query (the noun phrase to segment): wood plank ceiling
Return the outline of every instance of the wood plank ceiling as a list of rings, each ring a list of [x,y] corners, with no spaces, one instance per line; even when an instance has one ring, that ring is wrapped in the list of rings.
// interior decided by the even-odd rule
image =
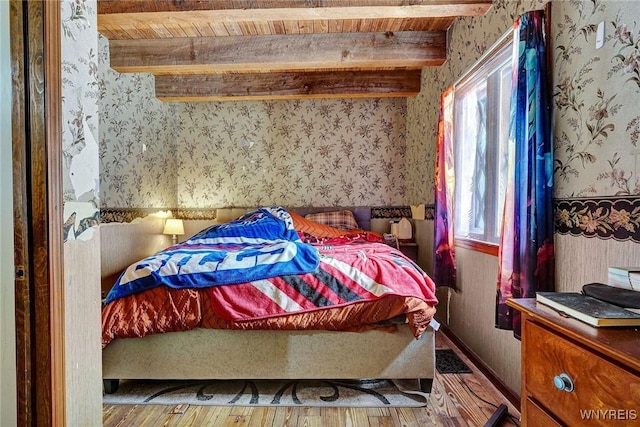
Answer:
[[[98,31],[109,40],[111,68],[122,73],[148,72],[155,76],[156,97],[166,101],[233,100],[320,97],[369,97],[416,96],[420,89],[420,76],[422,67],[442,65],[446,61],[448,29],[458,16],[481,16],[492,6],[492,0],[164,0],[98,0]]]

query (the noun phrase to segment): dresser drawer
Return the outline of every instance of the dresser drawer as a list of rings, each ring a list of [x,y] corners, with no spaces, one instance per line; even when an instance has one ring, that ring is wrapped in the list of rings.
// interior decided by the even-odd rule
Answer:
[[[592,352],[531,321],[525,321],[523,325],[523,370],[524,398],[531,399],[540,404],[542,412],[551,413],[564,424],[572,426],[587,423],[591,425],[627,425],[638,420],[640,407],[640,381],[639,377]],[[566,374],[573,386],[573,391],[560,390],[554,383],[554,379],[562,374]]]
[[[562,427],[552,416],[548,414],[533,401],[529,397],[524,402],[524,406],[523,411],[526,415],[526,425],[534,427],[534,426],[555,427]]]

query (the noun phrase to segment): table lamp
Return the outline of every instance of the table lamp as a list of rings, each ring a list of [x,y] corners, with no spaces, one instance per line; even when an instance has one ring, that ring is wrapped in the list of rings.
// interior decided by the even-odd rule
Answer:
[[[184,231],[183,219],[176,219],[170,218],[166,220],[164,228],[163,233],[164,234],[172,235],[172,242],[174,246],[177,242],[177,236],[185,234]]]

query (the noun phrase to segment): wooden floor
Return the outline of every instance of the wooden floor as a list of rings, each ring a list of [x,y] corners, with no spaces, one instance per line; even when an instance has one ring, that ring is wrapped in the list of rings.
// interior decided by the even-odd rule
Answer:
[[[173,406],[151,405],[103,405],[103,423],[104,427],[145,426],[157,426],[272,427],[366,427],[483,426],[494,412],[497,406],[503,403],[507,405],[512,418],[501,424],[505,426],[518,426],[520,414],[477,368],[441,333],[436,333],[436,348],[453,348],[468,366],[474,371],[470,374],[448,374],[442,375],[436,372],[433,388],[428,405],[420,408],[339,408],[293,407],[275,408],[269,407],[213,406],[195,406],[185,405]]]

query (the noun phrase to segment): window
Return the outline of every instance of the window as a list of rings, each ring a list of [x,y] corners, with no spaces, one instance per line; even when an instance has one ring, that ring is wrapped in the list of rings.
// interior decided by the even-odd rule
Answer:
[[[499,244],[501,223],[506,185],[507,155],[510,114],[512,39],[511,33],[498,42],[455,86],[453,113],[453,147],[455,158],[455,233],[456,241],[462,240],[479,242],[494,245]]]

